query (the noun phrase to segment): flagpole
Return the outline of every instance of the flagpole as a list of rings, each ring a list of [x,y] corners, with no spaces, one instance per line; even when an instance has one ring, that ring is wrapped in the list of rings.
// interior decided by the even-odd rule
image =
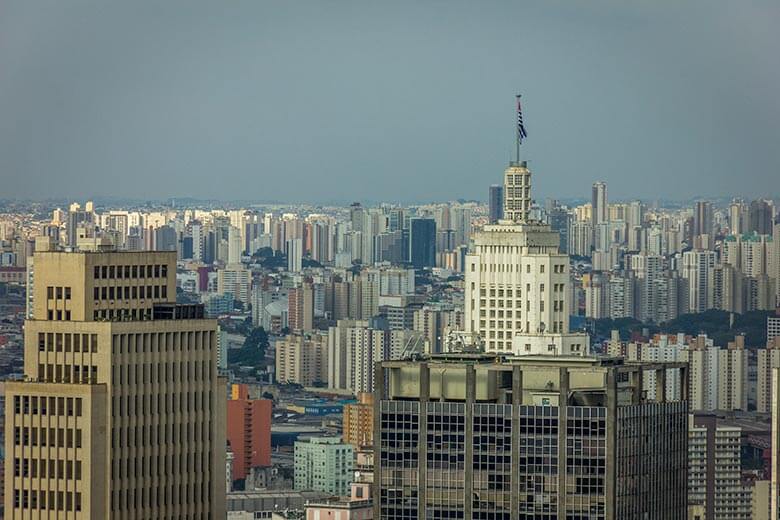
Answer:
[[[516,120],[516,165],[519,166],[520,164],[520,128]],[[520,111],[519,110],[520,104],[519,106],[520,100],[520,94],[516,94],[516,110]],[[516,119],[518,116],[516,113]]]

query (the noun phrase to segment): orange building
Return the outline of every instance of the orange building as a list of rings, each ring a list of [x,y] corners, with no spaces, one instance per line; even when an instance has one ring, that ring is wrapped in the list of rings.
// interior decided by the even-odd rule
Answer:
[[[271,431],[272,401],[265,399],[249,399],[247,385],[233,384],[231,390],[231,398],[227,403],[227,439],[234,455],[233,470],[233,480],[244,479],[252,467],[265,466],[271,466]]]
[[[360,392],[358,396],[358,403],[349,404],[344,406],[343,415],[343,442],[350,444],[357,450],[364,447],[373,445],[373,393]]]

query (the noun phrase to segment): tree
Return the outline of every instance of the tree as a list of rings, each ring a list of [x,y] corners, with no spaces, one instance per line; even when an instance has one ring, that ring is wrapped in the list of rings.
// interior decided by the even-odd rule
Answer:
[[[245,339],[243,346],[238,349],[232,349],[228,351],[228,363],[256,367],[265,365],[265,354],[269,343],[267,334],[262,327],[255,327]]]

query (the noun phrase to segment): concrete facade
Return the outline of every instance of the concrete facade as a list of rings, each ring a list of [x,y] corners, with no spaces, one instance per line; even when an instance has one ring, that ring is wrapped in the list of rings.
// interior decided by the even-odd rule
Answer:
[[[88,519],[175,519],[186,512],[198,518],[224,517],[225,484],[224,381],[216,375],[216,321],[198,318],[203,308],[175,305],[175,253],[132,252],[68,253],[50,251],[35,253],[36,277],[33,318],[25,323],[25,381],[7,385],[7,397],[13,405],[6,407],[6,475],[6,518],[13,519],[46,517]]]

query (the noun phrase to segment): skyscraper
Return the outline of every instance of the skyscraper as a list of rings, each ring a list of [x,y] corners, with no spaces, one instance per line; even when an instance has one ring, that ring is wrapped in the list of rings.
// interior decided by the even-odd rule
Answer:
[[[712,236],[713,215],[711,202],[707,201],[698,201],[695,203],[694,212],[693,237],[695,238],[704,235]]]
[[[182,517],[216,518],[225,516],[225,435],[224,380],[217,377],[216,321],[203,318],[202,306],[175,304],[176,252],[66,252],[38,250],[35,254],[36,277],[33,316],[25,325],[25,382],[6,383],[7,412],[6,419],[6,475],[19,475],[6,481],[6,518],[17,519],[40,515],[92,519],[121,518],[153,519]]]
[[[497,223],[499,219],[503,219],[504,205],[504,200],[503,185],[491,185],[489,189],[489,220],[490,224]]]
[[[701,313],[713,307],[713,271],[715,266],[716,256],[715,251],[707,251],[695,250],[693,251],[686,251],[683,255],[682,276],[688,281],[689,297],[689,309],[691,313]]]
[[[414,218],[410,220],[409,247],[409,261],[415,269],[420,269],[428,267],[434,267],[436,264],[436,225],[434,219],[426,218]]]
[[[491,355],[455,354],[427,357],[419,361],[387,361],[377,367],[374,420],[375,465],[374,470],[374,518],[595,519],[685,519],[687,502],[687,395],[676,401],[666,395],[666,384],[657,385],[654,395],[642,390],[643,373],[653,373],[664,380],[670,371],[685,382],[687,371],[686,363],[625,364],[618,358],[527,356],[507,360]]]
[[[607,185],[603,182],[595,182],[592,187],[592,223],[595,230],[598,225],[609,222],[609,212],[607,194]]]
[[[748,232],[754,232],[760,235],[772,235],[773,225],[772,214],[773,212],[772,207],[766,200],[755,200],[750,203],[749,210],[749,221]]]

